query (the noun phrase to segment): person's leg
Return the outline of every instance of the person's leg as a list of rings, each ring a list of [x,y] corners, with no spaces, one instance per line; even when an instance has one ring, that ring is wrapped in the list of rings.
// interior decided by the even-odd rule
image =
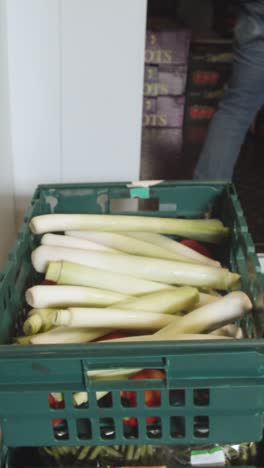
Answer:
[[[250,29],[244,29],[248,26],[253,27],[251,23],[251,18],[243,15],[238,30],[238,39],[234,54],[234,60],[232,76],[230,82],[229,87],[210,125],[206,141],[194,173],[194,179],[216,180],[232,178],[234,167],[239,155],[240,148],[244,140],[246,133],[256,114],[259,109],[264,102],[264,40],[261,36],[252,40],[244,40],[243,34],[246,32],[250,34]],[[263,35],[264,37],[264,23],[258,18],[252,20],[258,22],[258,27],[263,26]]]

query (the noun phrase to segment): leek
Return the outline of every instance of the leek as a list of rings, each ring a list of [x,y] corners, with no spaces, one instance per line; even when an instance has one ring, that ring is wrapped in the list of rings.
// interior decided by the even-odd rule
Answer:
[[[31,337],[29,336],[18,336],[20,337],[15,337],[14,339],[14,343],[17,344],[26,345],[30,345],[31,343]]]
[[[89,239],[81,239],[77,237],[72,237],[63,235],[49,234],[45,234],[40,241],[42,245],[66,247],[84,249],[98,251],[104,251],[106,252],[117,253],[118,251],[110,248],[100,243],[96,243],[88,240]]]
[[[241,318],[253,308],[250,300],[246,294],[242,292],[232,292],[212,303],[195,310],[184,316],[176,319],[174,323],[172,322],[166,327],[158,332],[156,333],[160,336],[166,337],[168,334],[197,333],[201,333],[205,331],[210,331],[220,327],[221,326]]]
[[[195,340],[193,341],[202,340],[200,341],[207,340],[214,340],[233,339],[227,336],[222,336],[210,334],[203,334],[195,333],[197,334],[192,333],[188,334],[173,334],[168,331],[165,336],[158,334],[158,332],[151,335],[145,335],[122,338],[118,338],[110,340],[106,343],[120,343],[139,342],[143,343],[147,342],[166,341],[190,341]],[[99,339],[97,343],[103,343]]]
[[[191,239],[210,242],[218,244],[229,235],[229,229],[224,227],[220,221],[208,220],[191,220],[153,217],[133,216],[103,215],[81,214],[49,214],[33,217],[30,223],[30,229],[35,234],[42,234],[48,232],[60,231],[81,230],[122,232],[127,231],[139,231],[178,235]]]
[[[211,332],[212,335],[222,336],[226,336],[234,338],[238,338],[239,326],[235,324],[228,324]]]
[[[94,307],[99,306],[103,307],[123,301],[129,298],[128,296],[105,290],[85,287],[81,286],[41,285],[36,285],[27,290],[25,295],[27,303],[32,307],[37,308],[44,308],[78,306],[92,306]]]
[[[214,295],[200,292],[199,295],[199,301],[195,308],[198,308],[204,306],[204,305],[209,304],[215,302],[219,299],[219,296]]]
[[[86,343],[92,341],[112,331],[108,329],[93,329],[58,327],[49,331],[42,333],[30,337],[24,337],[29,339],[31,344],[37,344],[35,345],[44,344],[63,344]]]
[[[33,335],[39,332],[44,332],[50,330],[53,326],[52,318],[54,309],[46,308],[42,308],[38,309],[32,309],[28,315],[28,317],[24,323],[23,327],[23,331],[27,336]]]
[[[117,251],[134,255],[139,255],[147,257],[164,259],[175,260],[192,263],[192,259],[180,254],[169,252],[168,250],[153,244],[130,237],[119,233],[103,232],[77,231],[66,231],[66,236],[74,236],[81,241],[85,239],[92,242],[96,242],[104,246],[113,247]],[[82,248],[80,243],[80,248]]]
[[[45,272],[49,262],[54,261],[70,261],[84,265],[117,273],[125,274],[151,281],[177,285],[187,285],[196,287],[217,288],[215,289],[225,290],[234,286],[238,283],[240,276],[225,269],[203,265],[183,263],[144,257],[140,257],[129,255],[124,255],[87,251],[79,249],[69,249],[57,247],[40,246],[32,252],[32,263],[37,272]]]
[[[189,262],[196,263],[200,263],[213,266],[220,266],[220,263],[207,257],[188,247],[183,244],[163,235],[154,233],[135,232],[129,232],[124,234],[135,239],[144,241],[145,243],[149,243],[154,245],[160,248],[165,249],[169,252],[174,255],[178,255],[182,256],[186,259],[185,261],[189,260]]]
[[[171,288],[167,290],[150,293],[138,298],[133,298],[123,301],[118,304],[119,308],[131,310],[157,313],[174,314],[180,314],[193,309],[198,302],[199,298],[198,290],[194,288],[185,286],[187,287]]]
[[[87,375],[89,379],[96,380],[118,380],[130,377],[132,375],[142,370],[142,368],[116,368],[112,369],[108,369],[92,370],[87,372]]]
[[[120,274],[102,270],[66,261],[58,262],[51,261],[48,265],[45,278],[58,284],[67,285],[75,285],[95,287],[95,288],[108,290],[128,295],[133,295],[138,296],[149,293],[168,289],[168,285],[164,284],[147,281],[129,276],[129,275]]]
[[[154,330],[160,329],[175,319],[170,315],[139,311],[135,311],[110,308],[106,309],[82,308],[70,308],[68,309],[55,311],[53,317],[53,324],[56,326],[95,328],[97,329],[105,327],[114,329],[139,330],[145,329]]]

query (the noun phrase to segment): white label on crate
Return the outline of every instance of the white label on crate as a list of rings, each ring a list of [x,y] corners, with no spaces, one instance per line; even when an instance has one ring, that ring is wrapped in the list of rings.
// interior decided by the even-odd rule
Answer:
[[[261,254],[258,254],[258,258],[261,268],[261,273],[264,274],[264,255],[263,253],[259,253]]]
[[[142,181],[136,181],[132,182],[129,184],[127,184],[127,187],[130,188],[145,187],[149,187],[160,184],[161,183],[165,181],[161,180],[153,180],[147,181],[149,180],[146,180]]]
[[[192,451],[191,454],[191,465],[194,466],[224,466],[225,464],[225,455],[223,450],[219,447],[212,448],[214,449]]]

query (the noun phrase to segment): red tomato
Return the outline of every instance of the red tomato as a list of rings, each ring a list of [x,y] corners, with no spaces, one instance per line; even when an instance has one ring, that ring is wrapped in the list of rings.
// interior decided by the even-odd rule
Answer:
[[[131,376],[131,379],[135,380],[148,379],[164,379],[166,374],[162,371],[153,369],[144,369]],[[160,400],[161,402],[160,394],[160,390],[145,390],[144,395],[144,399],[145,405],[151,407],[156,406],[160,406]],[[132,391],[125,391],[120,393],[122,397],[127,399],[132,407],[136,407],[136,392]]]
[[[211,110],[210,112],[210,107],[207,107],[207,106],[203,108],[203,118],[206,119],[210,119],[210,114]]]
[[[211,107],[209,107],[208,110],[208,119],[212,119],[212,118],[214,115],[216,111],[217,110]]]
[[[191,106],[190,112],[191,118],[195,119],[199,118],[199,107],[197,106],[193,106],[192,108]]]
[[[193,75],[193,81],[196,85],[200,85],[201,83],[201,73],[198,71],[196,71]]]
[[[136,373],[131,376],[131,379],[137,379],[135,380],[142,379],[164,379],[165,377],[165,372],[160,370],[154,369],[145,369]]]
[[[128,418],[123,418],[123,424],[131,427],[137,427],[138,424],[137,419],[138,418],[132,417],[126,417]]]
[[[48,400],[49,406],[53,409],[63,409],[64,407],[64,400],[58,401],[54,396],[52,393],[48,393]]]
[[[63,419],[53,419],[52,424],[53,424],[53,428],[54,427],[58,426],[63,423]]]
[[[207,85],[208,83],[208,73],[204,71],[203,73],[202,71],[202,85]]]
[[[216,72],[212,72],[210,76],[210,84],[212,85],[216,85],[219,79],[219,74]]]
[[[55,285],[56,283],[52,281],[44,279],[41,284],[44,285]]]
[[[137,380],[146,379],[164,379],[165,375],[164,371],[157,370],[153,369],[144,369],[131,376],[131,379]],[[145,405],[151,407],[160,406],[161,399],[159,390],[146,390],[144,393],[144,399]],[[137,404],[136,399],[136,391],[125,391],[121,393],[121,397],[127,399],[130,407],[136,407]],[[137,420],[135,417],[123,418],[124,424],[133,427],[137,426]],[[157,421],[157,418],[153,416],[149,416],[145,419],[147,424],[152,424]]]
[[[209,258],[213,258],[211,253],[207,247],[204,247],[201,243],[194,240],[184,239],[186,240],[182,240],[181,243],[194,250],[198,252],[203,255],[207,256]]]
[[[115,331],[108,334],[98,338],[92,341],[98,342],[96,341],[104,341],[116,339],[129,337],[130,335],[124,332],[120,331]]]
[[[63,409],[64,407],[64,401],[58,401],[54,396],[52,393],[48,393],[48,399],[49,407],[56,410],[59,409]],[[55,427],[59,425],[63,422],[63,419],[58,418],[52,420],[53,427]]]
[[[205,106],[201,106],[200,111],[200,119],[205,119],[207,115],[207,107]]]
[[[138,424],[137,419],[138,418],[132,417],[126,417],[128,418],[123,418],[123,424],[127,426],[133,427],[137,427]],[[147,424],[151,424],[155,423],[158,419],[157,417],[153,416],[147,416],[146,418],[146,422]]]

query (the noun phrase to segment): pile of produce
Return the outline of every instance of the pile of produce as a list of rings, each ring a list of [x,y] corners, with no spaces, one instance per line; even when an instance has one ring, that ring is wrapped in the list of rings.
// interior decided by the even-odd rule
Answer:
[[[211,247],[227,241],[230,233],[219,220],[196,220],[172,219],[131,216],[50,214],[36,217],[31,220],[30,227],[33,234],[42,235],[39,246],[32,253],[32,265],[37,272],[44,275],[43,282],[26,290],[25,297],[30,309],[23,327],[24,336],[14,337],[15,344],[57,344],[94,342],[94,346],[101,342],[117,343],[195,340],[232,340],[244,337],[240,327],[240,320],[253,309],[250,299],[240,288],[240,276],[224,267],[212,256]],[[123,463],[136,465],[157,460],[157,451],[151,446],[104,446],[100,447],[57,447],[40,449],[59,463],[67,461],[81,463],[85,461],[98,466],[119,466]],[[88,372],[89,379],[166,379],[163,369],[131,369],[94,370]],[[159,390],[144,390],[145,405],[151,407],[161,405]],[[180,456],[183,464],[190,464],[191,448],[181,450],[174,447],[172,460],[175,465]],[[136,406],[136,391],[124,391],[120,394],[123,406],[131,407]],[[122,420],[127,429],[127,439],[134,437],[137,430],[137,420],[133,416]],[[63,394],[49,393],[49,406],[55,409],[64,408]],[[57,438],[67,438],[67,428],[63,427],[63,419],[55,419],[52,424]],[[150,436],[160,433],[159,418],[148,417],[146,423]],[[73,397],[75,407],[85,407],[88,403],[88,393],[76,392]],[[108,391],[98,391],[95,397],[104,403],[101,407],[107,407]],[[182,395],[172,390],[170,394],[171,405],[178,405]],[[207,398],[202,389],[197,398]],[[201,431],[207,430],[201,426]]]
[[[229,445],[225,444],[221,445],[193,446],[159,446],[147,445],[133,446],[117,445],[113,446],[67,447],[49,447],[40,449],[40,454],[49,464],[53,462],[58,466],[95,466],[99,468],[104,467],[114,468],[122,466],[176,466],[244,466],[242,465],[255,466],[257,463],[257,443],[241,443],[243,444]]]
[[[174,219],[128,216],[61,214],[52,214],[33,217],[29,227],[34,234],[42,234],[41,245],[32,252],[32,264],[37,272],[45,274],[45,282],[26,290],[26,300],[31,309],[23,326],[24,336],[16,337],[15,342],[19,344],[46,344],[99,342],[108,339],[112,342],[220,339],[241,338],[241,331],[235,323],[252,309],[251,301],[245,293],[239,290],[239,275],[221,266],[219,262],[209,257],[211,252],[201,243],[219,244],[227,239],[230,231],[218,220],[210,219],[196,220]],[[179,243],[166,235],[184,237]]]

